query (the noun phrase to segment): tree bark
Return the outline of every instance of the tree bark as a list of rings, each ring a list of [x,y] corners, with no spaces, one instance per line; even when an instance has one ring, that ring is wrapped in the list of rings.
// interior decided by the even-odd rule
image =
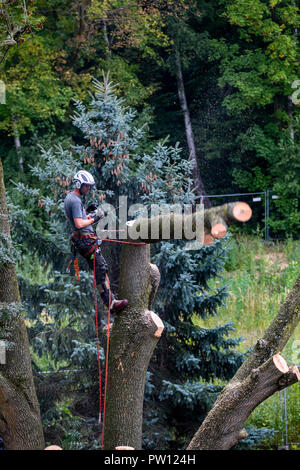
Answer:
[[[198,162],[196,149],[195,144],[193,131],[191,122],[189,110],[186,97],[183,77],[181,64],[180,55],[177,49],[175,49],[175,53],[176,73],[178,89],[178,95],[181,108],[184,117],[185,129],[187,141],[189,152],[189,160],[192,161],[193,166],[192,169],[192,175],[194,183],[195,191],[197,195],[205,196],[206,194],[205,189],[200,173]],[[211,205],[209,198],[204,198],[205,207],[210,207]]]
[[[276,392],[298,381],[300,376],[296,366],[287,367],[278,352],[283,349],[299,322],[300,302],[300,276],[273,321],[266,331],[264,337],[258,340],[252,352],[220,395],[213,407],[188,446],[188,450],[228,450],[246,435],[243,427],[246,420],[253,410],[264,400]]]
[[[14,259],[8,259],[12,256],[13,250],[11,241],[2,165],[0,160],[0,234],[1,240],[0,265],[0,340],[5,342],[6,352],[6,359],[5,364],[0,364],[0,435],[3,439],[5,448],[9,450],[36,450],[45,448],[39,407],[36,395],[32,372],[29,346],[26,328],[23,317]]]
[[[158,268],[150,262],[150,245],[144,245],[138,246],[126,245],[122,247],[121,257],[120,280],[120,297],[129,299],[129,305],[124,311],[116,316],[113,327],[110,327],[109,354],[109,374],[107,386],[107,398],[104,437],[104,450],[111,450],[121,446],[129,446],[135,449],[141,449],[142,424],[144,391],[147,370],[151,356],[163,330],[163,324],[157,315],[151,311],[152,302],[159,284],[160,276]]]

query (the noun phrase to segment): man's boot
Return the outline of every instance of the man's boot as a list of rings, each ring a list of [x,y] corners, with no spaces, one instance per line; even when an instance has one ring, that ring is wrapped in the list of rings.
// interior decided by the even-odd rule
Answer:
[[[110,301],[110,312],[115,313],[119,312],[120,311],[125,308],[128,304],[128,300],[126,299],[121,300],[117,300],[112,292],[111,291],[111,295],[109,295],[109,291],[106,281],[105,284],[101,284],[97,285],[97,288],[100,294],[104,304],[108,309],[109,307],[109,299]]]

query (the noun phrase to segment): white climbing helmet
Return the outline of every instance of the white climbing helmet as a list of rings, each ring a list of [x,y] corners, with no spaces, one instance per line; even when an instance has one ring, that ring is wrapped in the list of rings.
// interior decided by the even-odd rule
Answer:
[[[88,172],[84,170],[80,170],[75,174],[73,179],[75,183],[75,187],[80,190],[82,184],[86,184],[94,187],[95,183],[93,176]]]

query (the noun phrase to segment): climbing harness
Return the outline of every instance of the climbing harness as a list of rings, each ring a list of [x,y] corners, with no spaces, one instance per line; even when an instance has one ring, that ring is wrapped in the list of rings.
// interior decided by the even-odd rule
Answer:
[[[103,241],[115,242],[134,245],[145,245],[145,242],[136,243],[134,242],[128,242],[120,240],[102,239],[96,235],[92,234],[83,235],[74,233],[70,239],[72,258],[67,268],[67,272],[70,272],[70,266],[73,260],[74,262],[75,273],[79,282],[79,272],[77,252],[75,245],[72,238],[87,239],[94,239],[95,241],[92,245],[90,250],[82,256],[93,261],[94,285],[95,320],[96,326],[96,341],[98,365],[99,385],[99,425],[101,425],[102,411],[102,398],[101,367],[99,347],[99,337],[98,318],[97,297],[96,274],[96,253]],[[105,274],[109,292],[109,303],[108,307],[107,330],[106,359],[105,370],[104,393],[103,415],[102,424],[102,451],[103,449],[104,442],[105,420],[106,403],[107,389],[108,367],[109,348],[110,326],[111,300],[111,290],[108,276]]]

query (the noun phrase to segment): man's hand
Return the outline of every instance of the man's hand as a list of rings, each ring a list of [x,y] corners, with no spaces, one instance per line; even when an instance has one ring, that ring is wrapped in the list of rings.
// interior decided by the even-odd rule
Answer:
[[[89,212],[89,218],[93,218],[94,220],[93,224],[98,222],[100,220],[107,216],[107,212],[105,211],[99,206],[97,209],[91,212]]]

